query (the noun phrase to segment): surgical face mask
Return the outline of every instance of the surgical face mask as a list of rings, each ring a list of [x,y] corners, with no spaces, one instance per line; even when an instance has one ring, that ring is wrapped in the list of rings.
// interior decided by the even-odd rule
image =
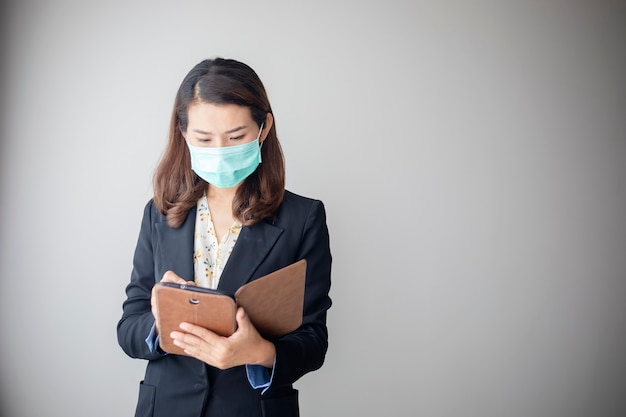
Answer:
[[[191,158],[192,170],[199,176],[210,184],[220,188],[230,188],[240,183],[253,173],[261,162],[261,146],[259,142],[260,135],[263,128],[263,123],[258,135],[255,140],[245,144],[232,146],[218,147],[205,147],[193,146],[187,142]]]

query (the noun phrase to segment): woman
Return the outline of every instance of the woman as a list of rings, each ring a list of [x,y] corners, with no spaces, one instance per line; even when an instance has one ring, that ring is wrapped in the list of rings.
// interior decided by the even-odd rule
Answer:
[[[201,62],[188,73],[177,92],[171,120],[167,147],[154,175],[154,197],[145,207],[122,316],[117,327],[119,345],[129,356],[148,360],[145,377],[140,386],[136,416],[172,417],[227,416],[295,416],[299,414],[297,392],[291,385],[305,374],[322,366],[327,349],[326,314],[332,303],[329,297],[331,257],[323,202],[296,195],[284,189],[284,160],[267,94],[257,74],[247,65],[237,61],[218,58]],[[186,323],[170,335],[188,355],[167,354],[159,348],[159,334],[152,311],[152,290],[156,282],[192,283],[233,294],[242,285],[301,259],[307,259],[307,271],[302,325],[297,330],[274,340],[264,339],[251,323],[243,309],[236,311],[237,330],[231,337],[222,337],[206,329]]]

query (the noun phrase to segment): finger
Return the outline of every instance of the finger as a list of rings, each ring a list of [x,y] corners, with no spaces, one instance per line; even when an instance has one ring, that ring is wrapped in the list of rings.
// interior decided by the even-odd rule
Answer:
[[[217,334],[203,327],[192,324],[191,323],[183,322],[178,326],[185,332],[191,334],[203,340],[212,346],[218,343],[221,337]]]
[[[251,323],[248,316],[243,307],[238,307],[236,314],[236,320],[239,328],[240,327],[244,327],[251,326]]]
[[[170,332],[170,336],[175,343],[179,343],[186,346],[197,346],[202,343],[202,339],[192,334],[183,332],[175,331]]]
[[[153,287],[152,291],[151,292],[151,302],[150,300],[151,306],[151,310],[153,314],[154,317],[156,318],[158,314],[158,310],[156,300],[156,288]]]
[[[179,276],[174,272],[170,270],[165,272],[161,280],[161,282],[170,282],[180,284],[187,284],[187,281],[182,278]]]
[[[195,336],[191,334],[174,331],[169,335],[171,336],[174,344],[184,350],[188,354],[197,357],[203,352],[202,347],[202,340]]]
[[[196,358],[207,363],[208,364],[215,367],[222,368],[224,365],[215,358],[214,351],[215,347],[210,345],[203,339],[193,334],[178,331],[174,331],[169,335],[173,338],[173,343],[184,351],[188,355]]]

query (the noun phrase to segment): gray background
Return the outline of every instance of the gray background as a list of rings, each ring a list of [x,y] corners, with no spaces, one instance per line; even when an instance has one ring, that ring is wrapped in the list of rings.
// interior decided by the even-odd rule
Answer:
[[[171,107],[177,87],[188,70],[205,57],[224,56],[248,62],[266,83],[286,157],[289,190],[325,201],[334,259],[329,351],[324,368],[297,381],[303,416],[616,416],[626,415],[626,170],[625,2],[341,1],[49,1],[3,2],[0,246],[0,372],[2,416],[132,416],[145,362],[126,357],[116,343],[116,330],[144,204],[151,195],[151,175],[164,146]]]

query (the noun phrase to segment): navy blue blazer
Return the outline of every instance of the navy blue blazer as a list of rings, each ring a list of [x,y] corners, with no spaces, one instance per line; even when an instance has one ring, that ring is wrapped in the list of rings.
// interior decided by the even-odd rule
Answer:
[[[154,323],[150,303],[152,286],[159,282],[166,271],[171,270],[186,280],[194,280],[193,261],[196,209],[191,209],[180,228],[169,228],[164,217],[151,201],[146,205],[134,257],[130,282],[126,288],[127,299],[123,302],[123,314],[117,326],[118,343],[130,357],[148,360],[145,376],[140,385],[136,416],[170,417],[231,416],[299,416],[297,393],[292,384],[306,373],[320,368],[323,364],[328,345],[326,314],[331,305],[329,294],[331,279],[331,257],[325,210],[322,201],[306,198],[287,191],[275,218],[242,229],[220,279],[218,289],[233,294],[242,285],[306,257],[307,268],[302,327],[272,342],[276,345],[276,359],[273,380],[269,389],[261,396],[261,390],[251,388],[244,365],[221,371],[191,357],[151,351],[145,341]]]

